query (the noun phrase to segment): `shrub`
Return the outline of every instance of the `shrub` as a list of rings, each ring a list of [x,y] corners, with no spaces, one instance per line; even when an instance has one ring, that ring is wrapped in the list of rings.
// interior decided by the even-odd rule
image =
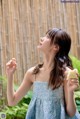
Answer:
[[[32,96],[32,91],[29,91],[26,96],[24,96],[22,100],[15,106],[5,106],[5,108],[1,111],[6,114],[6,119],[25,119],[26,114],[27,112],[28,106],[31,100]]]

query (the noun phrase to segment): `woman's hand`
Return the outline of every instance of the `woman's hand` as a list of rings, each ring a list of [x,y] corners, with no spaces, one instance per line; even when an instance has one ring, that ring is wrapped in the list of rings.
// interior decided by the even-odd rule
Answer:
[[[13,75],[17,67],[16,59],[14,58],[13,58],[7,63],[6,64],[6,72],[7,76],[9,76]]]
[[[79,86],[79,79],[78,81],[79,75],[77,69],[73,69],[73,70],[67,67],[66,66],[66,71],[64,73],[65,78],[67,81],[67,87],[70,92],[74,92]]]
[[[71,73],[70,78],[68,74],[70,73],[66,70],[64,74],[65,79],[64,82],[64,92],[65,96],[66,108],[67,114],[72,117],[75,115],[76,111],[76,105],[74,95],[74,91],[78,88],[79,84],[78,77],[79,79],[79,75],[77,73],[73,72],[74,73],[75,73],[74,77],[75,75],[74,79],[72,75],[74,74]]]
[[[79,86],[79,80],[77,79],[68,79],[67,83],[68,89],[70,92],[74,92]]]

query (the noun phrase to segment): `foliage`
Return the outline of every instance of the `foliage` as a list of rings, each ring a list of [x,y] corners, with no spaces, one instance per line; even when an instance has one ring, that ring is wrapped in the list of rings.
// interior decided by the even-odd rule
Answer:
[[[0,87],[1,85],[0,92],[0,111],[3,109],[7,102],[6,92],[6,88],[7,82],[5,77],[1,76],[0,77]]]
[[[77,107],[77,108],[80,114],[80,91],[76,91],[75,94],[75,99]]]
[[[74,56],[70,56],[70,57],[72,61],[73,67],[78,69],[79,75],[80,73],[80,60],[79,60],[75,57]]]
[[[73,56],[70,56],[71,60],[72,60],[73,68],[74,68],[78,69],[79,77],[79,84],[80,82],[80,60]],[[79,88],[75,91],[80,90],[80,85]]]
[[[70,56],[70,57],[72,61],[73,67],[78,69],[79,75],[80,75],[80,60],[79,60],[75,57],[74,56]],[[78,89],[78,90],[75,91],[75,99],[78,111],[80,112],[80,85]],[[79,83],[80,81],[80,77],[79,78]]]
[[[6,119],[25,119],[26,114],[27,112],[28,106],[32,97],[32,91],[29,91],[26,96],[24,96],[22,100],[15,106],[5,106],[5,108],[1,111],[5,113],[6,113]]]
[[[6,77],[0,76],[0,83],[2,83],[3,87],[3,91],[6,87],[7,83]]]
[[[9,107],[11,106],[6,106],[4,110],[2,110],[3,113],[4,111],[6,115],[6,119],[24,119],[24,117],[25,117],[28,106],[28,105],[24,103],[21,107],[17,105],[18,106]]]
[[[5,101],[6,103],[6,98],[5,97],[7,96],[1,98],[0,101],[0,114],[1,112],[6,114],[6,119],[25,119],[25,116],[27,112],[28,106],[32,97],[32,90],[30,90],[23,98],[16,106],[9,106],[4,104],[6,104]],[[2,87],[4,92],[6,92],[7,82],[6,77],[0,76],[0,81],[3,85],[3,87]],[[15,91],[20,87],[18,85],[14,84],[14,89]],[[6,95],[6,93],[4,94]],[[3,105],[5,106],[2,106]]]

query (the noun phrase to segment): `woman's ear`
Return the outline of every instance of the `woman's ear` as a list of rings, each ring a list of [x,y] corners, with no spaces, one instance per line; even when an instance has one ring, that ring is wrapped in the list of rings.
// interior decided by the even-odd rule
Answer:
[[[54,51],[57,52],[59,51],[59,45],[55,44],[54,47]]]

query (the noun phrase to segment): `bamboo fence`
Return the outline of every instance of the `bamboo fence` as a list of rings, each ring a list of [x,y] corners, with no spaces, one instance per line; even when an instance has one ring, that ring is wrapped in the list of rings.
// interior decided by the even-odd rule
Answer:
[[[18,85],[19,84],[21,83],[25,73],[27,70],[29,68],[35,65],[39,62],[42,61],[42,56],[37,50],[37,45],[41,36],[44,36],[46,31],[50,28],[56,27],[64,29],[70,34],[72,39],[72,43],[71,54],[79,58],[80,60],[80,53],[79,55],[80,49],[80,13],[79,15],[80,7],[80,3],[74,3],[76,2],[70,3],[62,3],[61,0],[0,0],[0,75],[5,75],[6,69],[6,62],[10,60],[13,57],[15,57],[17,61],[18,65],[17,72],[16,70],[15,77],[15,81]]]

